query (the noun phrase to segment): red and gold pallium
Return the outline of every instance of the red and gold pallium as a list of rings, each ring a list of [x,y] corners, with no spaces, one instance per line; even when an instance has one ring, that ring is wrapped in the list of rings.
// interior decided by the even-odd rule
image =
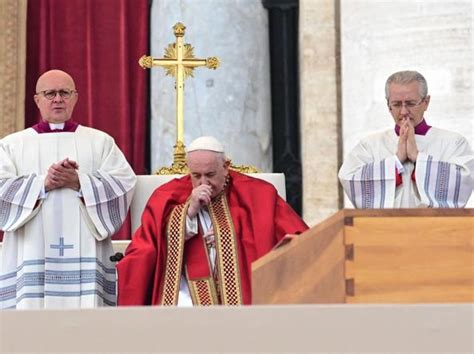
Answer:
[[[208,207],[213,224],[216,246],[216,272],[209,272],[216,275],[198,279],[190,279],[186,268],[186,276],[193,304],[205,306],[221,304],[226,305],[239,305],[243,304],[240,277],[239,262],[237,252],[238,246],[234,227],[232,221],[225,192],[214,199]],[[168,249],[164,283],[161,304],[166,305],[177,305],[180,281],[183,263],[185,219],[188,206],[183,204],[174,208],[169,220],[167,229]],[[207,262],[211,270],[209,256]]]
[[[242,305],[242,290],[240,280],[239,262],[237,252],[238,247],[235,232],[225,192],[220,195],[215,198],[209,206],[209,210],[213,225],[215,234],[216,250],[217,255],[216,264],[218,277],[217,282],[219,285],[221,303],[225,305]]]
[[[182,264],[183,264],[185,221],[187,208],[185,204],[181,204],[176,206],[172,211],[167,227],[167,251],[165,275],[163,289],[163,293],[161,299],[161,304],[170,306],[177,304],[181,276]]]
[[[194,305],[199,306],[206,306],[215,305],[219,304],[215,283],[211,277],[205,279],[193,280],[188,281],[188,284],[192,300]]]

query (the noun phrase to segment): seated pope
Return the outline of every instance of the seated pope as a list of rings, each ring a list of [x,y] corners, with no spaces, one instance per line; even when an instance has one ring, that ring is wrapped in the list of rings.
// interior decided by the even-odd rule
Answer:
[[[117,264],[118,278],[118,305],[175,305],[179,306],[208,305],[234,305],[251,304],[252,299],[251,278],[251,263],[270,251],[283,240],[290,239],[308,228],[306,224],[278,194],[273,184],[230,170],[230,161],[226,158],[223,145],[214,137],[200,137],[191,143],[187,151],[187,163],[191,173],[181,178],[175,179],[157,188],[148,201],[142,216],[141,225],[134,235],[123,259]]]

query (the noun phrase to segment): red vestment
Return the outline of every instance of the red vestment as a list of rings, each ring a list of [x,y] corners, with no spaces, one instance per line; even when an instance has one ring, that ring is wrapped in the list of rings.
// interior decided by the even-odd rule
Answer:
[[[170,230],[170,220],[174,211],[183,209],[192,191],[190,175],[169,182],[158,188],[151,196],[144,210],[141,227],[135,233],[123,259],[117,264],[118,278],[118,305],[157,305],[162,303],[165,279],[167,257],[178,257],[173,250],[169,253],[167,235]],[[251,263],[267,253],[287,234],[296,234],[305,231],[308,227],[304,222],[283,199],[279,197],[275,188],[270,183],[235,172],[230,171],[229,183],[226,188],[226,204],[230,213],[231,225],[234,231],[238,268],[235,274],[240,278],[242,304],[251,304]],[[206,248],[200,234],[185,242],[183,233],[181,243],[185,249],[181,249],[182,262],[186,269],[188,279],[202,279],[209,276],[212,272],[208,266]],[[180,277],[182,269],[178,269],[179,275]],[[218,225],[213,225],[215,231]],[[219,218],[213,221],[218,222]]]

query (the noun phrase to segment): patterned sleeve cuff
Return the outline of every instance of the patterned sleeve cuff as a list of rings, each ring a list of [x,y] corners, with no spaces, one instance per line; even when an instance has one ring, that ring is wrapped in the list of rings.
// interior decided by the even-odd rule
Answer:
[[[190,217],[186,215],[186,224],[185,241],[186,241],[195,236],[198,232],[198,225],[197,216],[195,216],[191,218]]]
[[[48,194],[45,189],[45,185],[43,183],[38,199],[41,200],[46,199],[46,198]]]
[[[394,155],[395,159],[395,165],[397,169],[397,172],[400,174],[404,173],[405,170],[403,164],[402,164],[397,156],[398,155]]]

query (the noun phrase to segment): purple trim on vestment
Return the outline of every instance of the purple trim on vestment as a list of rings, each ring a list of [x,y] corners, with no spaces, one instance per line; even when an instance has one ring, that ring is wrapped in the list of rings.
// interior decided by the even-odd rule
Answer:
[[[418,135],[426,135],[426,134],[431,127],[431,126],[426,123],[425,119],[423,119],[415,128],[415,134]],[[399,136],[400,128],[400,126],[396,125],[395,128],[396,135]]]
[[[65,122],[64,127],[63,129],[53,129],[53,131],[50,127],[49,122],[42,120],[37,124],[31,127],[39,134],[46,133],[68,132],[75,132],[79,124],[71,119],[69,119],[69,120]]]

